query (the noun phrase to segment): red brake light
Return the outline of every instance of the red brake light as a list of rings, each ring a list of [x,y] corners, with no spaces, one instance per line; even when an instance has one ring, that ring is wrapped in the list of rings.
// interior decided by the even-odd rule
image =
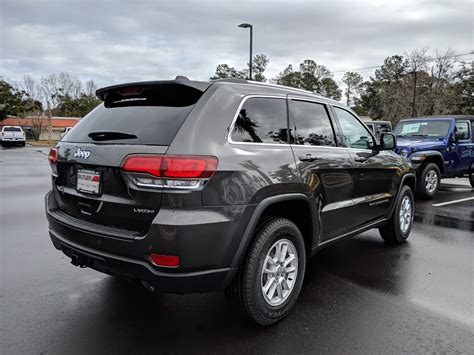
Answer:
[[[164,156],[162,163],[162,173],[164,177],[187,178],[208,178],[212,176],[217,167],[217,158],[209,156]]]
[[[48,159],[51,164],[55,164],[57,162],[58,158],[58,149],[56,148],[51,148],[50,153],[49,151]]]
[[[145,172],[159,177],[174,178],[208,178],[212,176],[216,169],[218,164],[217,158],[212,156],[171,155],[129,155],[123,163],[122,167],[125,171],[140,172]]]
[[[123,96],[129,96],[140,95],[143,90],[142,88],[127,88],[117,91]]]
[[[150,155],[129,155],[122,164],[122,168],[126,171],[143,172],[149,173],[156,176],[161,176],[161,166],[162,156]]]
[[[152,262],[158,266],[173,267],[178,267],[180,259],[179,256],[172,255],[152,254],[150,255]]]

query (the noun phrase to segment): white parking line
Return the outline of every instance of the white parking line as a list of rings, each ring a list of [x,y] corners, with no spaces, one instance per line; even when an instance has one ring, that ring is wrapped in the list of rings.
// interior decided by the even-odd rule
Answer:
[[[441,203],[433,204],[432,206],[434,207],[438,207],[453,204],[461,202],[469,201],[470,200],[474,200],[474,197],[469,197],[467,198],[466,198],[455,200],[445,202]]]

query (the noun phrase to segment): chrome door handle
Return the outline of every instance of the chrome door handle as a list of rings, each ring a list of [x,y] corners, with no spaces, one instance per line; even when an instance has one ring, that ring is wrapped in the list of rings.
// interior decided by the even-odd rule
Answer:
[[[312,162],[318,160],[319,158],[313,155],[309,154],[306,155],[298,157],[300,161],[305,162]]]
[[[357,162],[363,162],[367,161],[367,158],[360,157],[356,157],[353,159]]]

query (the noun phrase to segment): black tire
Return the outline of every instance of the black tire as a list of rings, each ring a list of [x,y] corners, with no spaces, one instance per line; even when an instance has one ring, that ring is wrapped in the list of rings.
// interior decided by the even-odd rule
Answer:
[[[420,176],[417,186],[417,195],[425,199],[432,199],[437,192],[439,188],[441,179],[441,175],[439,167],[433,163],[428,163],[424,168]],[[432,174],[436,174],[436,185],[434,189],[429,189],[427,182],[427,177]]]
[[[400,244],[406,241],[410,233],[413,224],[414,210],[414,199],[413,194],[411,190],[408,186],[404,185],[401,190],[392,215],[389,221],[383,226],[379,228],[379,232],[384,241],[388,243],[395,244]],[[408,198],[410,205],[410,216],[404,220],[409,222],[407,230],[402,230],[400,219],[401,221],[400,211],[402,207],[402,204],[405,200],[405,198]]]
[[[26,142],[21,142],[20,145],[21,147],[25,147],[26,146]]]
[[[474,173],[471,172],[469,175],[469,180],[472,188],[473,187],[474,189]]]
[[[247,256],[237,275],[226,290],[226,297],[231,306],[248,319],[260,325],[270,325],[275,323],[286,317],[293,307],[296,302],[300,292],[304,276],[306,263],[306,254],[303,237],[297,226],[289,220],[284,218],[270,218],[262,221],[256,231],[255,238],[251,245]],[[293,288],[282,304],[274,306],[270,305],[265,299],[262,290],[262,272],[267,254],[278,240],[286,240],[290,241],[295,248],[298,256],[297,269],[297,273]]]

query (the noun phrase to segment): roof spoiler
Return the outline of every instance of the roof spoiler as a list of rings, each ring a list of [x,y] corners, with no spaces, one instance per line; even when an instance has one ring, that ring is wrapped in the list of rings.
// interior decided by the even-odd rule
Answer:
[[[105,102],[108,96],[125,96],[137,94],[146,89],[161,87],[169,87],[184,86],[202,93],[206,91],[208,87],[213,84],[210,82],[193,81],[183,76],[177,76],[175,80],[153,81],[135,82],[116,85],[106,87],[96,90],[96,96]]]

